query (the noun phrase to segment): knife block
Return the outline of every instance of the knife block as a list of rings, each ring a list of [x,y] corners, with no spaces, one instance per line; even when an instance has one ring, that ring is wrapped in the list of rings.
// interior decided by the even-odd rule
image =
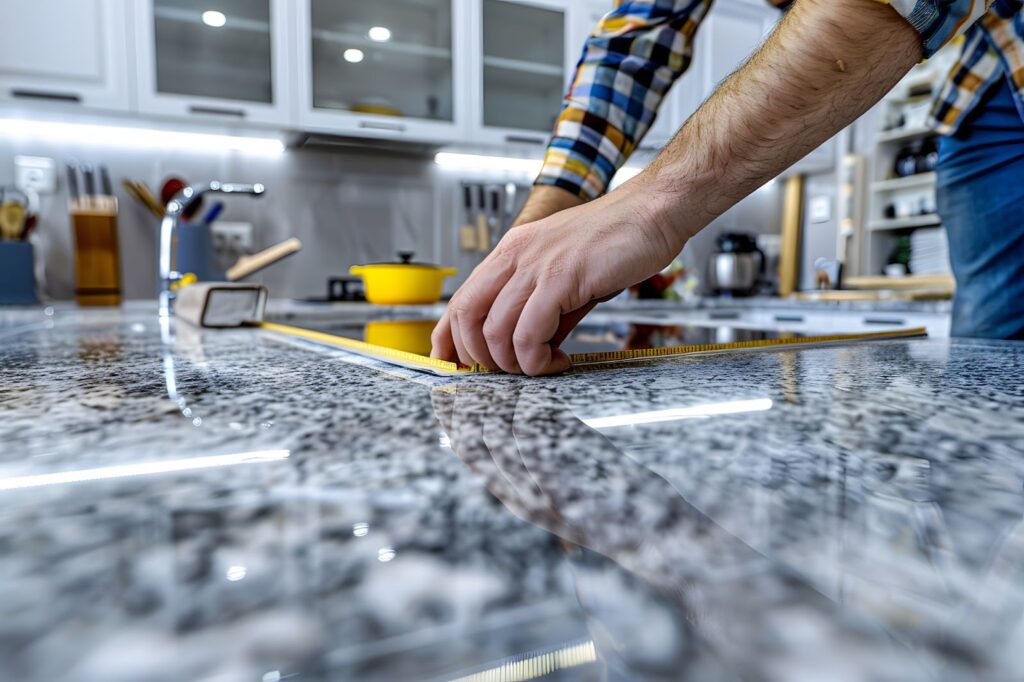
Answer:
[[[79,201],[72,204],[71,217],[75,247],[75,293],[77,303],[82,306],[115,306],[121,303],[122,297],[117,222],[117,202],[112,200],[103,202],[91,201]]]

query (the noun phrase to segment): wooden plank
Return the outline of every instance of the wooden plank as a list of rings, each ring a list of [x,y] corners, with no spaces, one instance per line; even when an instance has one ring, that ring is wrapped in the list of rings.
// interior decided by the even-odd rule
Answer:
[[[788,296],[796,291],[799,287],[800,235],[803,209],[803,189],[804,179],[802,175],[794,175],[787,178],[785,186],[782,225],[782,242],[779,266],[779,292],[781,296]]]

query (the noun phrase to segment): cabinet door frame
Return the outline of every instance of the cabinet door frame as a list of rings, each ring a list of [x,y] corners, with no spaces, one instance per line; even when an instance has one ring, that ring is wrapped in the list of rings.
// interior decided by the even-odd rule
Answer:
[[[137,39],[136,60],[136,75],[138,107],[142,113],[156,117],[183,119],[197,122],[267,127],[286,128],[292,123],[290,103],[294,96],[294,83],[289,76],[292,51],[288,15],[291,4],[288,0],[269,0],[271,41],[271,63],[273,90],[273,102],[269,104],[209,97],[161,93],[157,91],[156,70],[156,54],[153,0],[136,1],[134,26]]]
[[[66,112],[72,109],[128,112],[134,109],[134,102],[130,63],[130,30],[132,3],[128,0],[98,0],[102,13],[99,23],[103,34],[99,43],[104,46],[103,61],[106,77],[94,85],[86,85],[80,82],[58,78],[41,78],[39,74],[0,74],[0,104],[35,110],[48,110]],[[18,9],[10,11],[16,17]],[[10,28],[15,31],[16,23]]]
[[[469,54],[464,27],[468,25],[466,7],[468,0],[450,0],[452,7],[452,122],[410,117],[396,117],[335,110],[317,109],[313,107],[311,0],[293,0],[293,34],[296,47],[294,77],[296,85],[296,114],[298,127],[308,133],[319,133],[380,140],[411,142],[441,145],[466,141],[466,129],[467,67],[464,55]]]
[[[553,131],[542,132],[535,130],[490,126],[484,125],[483,0],[472,0],[467,32],[472,38],[470,49],[471,60],[467,60],[471,68],[469,76],[471,110],[467,113],[471,123],[470,138],[473,143],[519,149],[528,155],[538,155],[545,149]],[[572,0],[499,0],[512,4],[561,11],[563,15],[563,76],[562,91],[564,95],[572,81],[582,45],[575,45],[579,20],[579,4]]]

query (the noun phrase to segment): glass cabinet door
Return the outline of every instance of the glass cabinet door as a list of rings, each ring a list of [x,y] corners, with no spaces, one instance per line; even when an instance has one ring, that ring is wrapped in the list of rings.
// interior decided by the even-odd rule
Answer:
[[[566,14],[564,10],[506,0],[482,0],[483,79],[482,113],[484,126],[544,132],[550,132],[561,109],[566,77],[565,38],[566,32]]]
[[[153,30],[155,63],[156,93],[266,104],[272,104],[275,96],[272,62],[271,6],[269,0],[153,0]]]
[[[350,112],[354,114],[444,122],[454,122],[452,0],[389,0],[370,2],[327,0],[310,0],[309,29],[311,56],[311,105],[315,111]],[[394,130],[405,130],[404,126],[396,124]]]

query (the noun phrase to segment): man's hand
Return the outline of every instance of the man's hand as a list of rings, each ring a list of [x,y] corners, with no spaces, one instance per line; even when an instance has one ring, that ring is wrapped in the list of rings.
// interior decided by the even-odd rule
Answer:
[[[445,316],[434,331],[432,357],[534,376],[562,372],[570,367],[569,357],[557,347],[576,324],[599,301],[663,269],[679,252],[686,241],[681,232],[669,228],[661,213],[657,197],[635,179],[617,191],[588,204],[564,210],[546,218],[513,228],[454,295]]]
[[[605,197],[512,230],[456,294],[434,334],[432,356],[532,375],[561,372],[569,367],[569,358],[557,348],[568,332],[598,300],[650,276],[668,264],[689,237],[860,116],[898,82],[923,53],[919,33],[890,6],[871,0],[797,0],[769,41],[706,102],[643,173]]]

